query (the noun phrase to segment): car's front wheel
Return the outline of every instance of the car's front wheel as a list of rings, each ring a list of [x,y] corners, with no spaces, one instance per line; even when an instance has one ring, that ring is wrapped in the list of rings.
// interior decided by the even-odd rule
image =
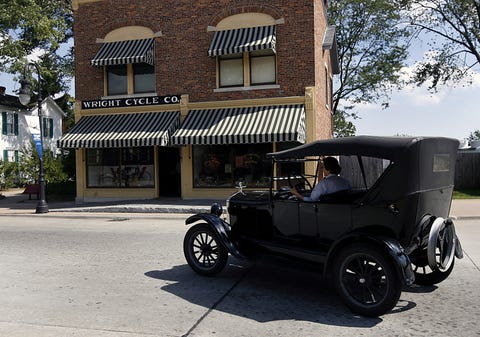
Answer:
[[[392,310],[397,303],[401,294],[402,283],[396,272],[394,265],[390,258],[380,250],[371,247],[365,244],[355,244],[347,247],[338,254],[334,262],[334,273],[333,278],[337,292],[344,302],[353,312],[367,316],[379,316]]]
[[[187,232],[185,236],[183,245],[185,258],[192,269],[199,274],[209,276],[215,275],[223,270],[228,260],[228,253],[221,243],[217,235],[209,225],[204,223],[203,223],[192,226]]]

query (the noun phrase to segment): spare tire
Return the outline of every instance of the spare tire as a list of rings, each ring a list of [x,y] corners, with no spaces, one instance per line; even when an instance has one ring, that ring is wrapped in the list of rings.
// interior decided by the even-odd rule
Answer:
[[[449,219],[444,219],[441,217],[437,217],[434,221],[430,230],[429,235],[427,252],[428,264],[433,271],[439,271],[444,272],[450,269],[455,257],[456,239],[454,223]]]

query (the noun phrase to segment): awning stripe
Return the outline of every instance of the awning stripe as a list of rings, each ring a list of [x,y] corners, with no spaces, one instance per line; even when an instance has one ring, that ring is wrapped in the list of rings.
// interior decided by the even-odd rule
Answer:
[[[263,26],[261,27],[257,27],[237,29],[232,30],[216,31],[212,41],[208,52],[211,57],[223,55],[254,51],[257,50],[272,49],[275,53],[276,49],[276,26]]]
[[[141,40],[132,40],[112,42],[104,43],[91,62],[92,65],[97,66],[120,65],[132,63],[147,63],[153,66],[154,62],[154,39],[143,39]]]
[[[262,143],[295,141],[305,143],[305,113],[304,104],[286,105],[218,109],[196,110],[190,111],[182,125],[171,137],[171,143],[175,145],[209,145]]]
[[[126,114],[95,115],[82,117],[78,123],[66,134],[61,137],[58,141],[58,147],[63,148],[113,148],[128,147],[165,146],[169,145],[170,137],[179,125],[179,111],[171,111],[169,112],[157,112]]]

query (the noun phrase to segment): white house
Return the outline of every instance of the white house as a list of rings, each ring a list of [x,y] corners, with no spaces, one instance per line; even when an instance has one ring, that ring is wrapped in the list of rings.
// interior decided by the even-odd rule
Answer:
[[[39,134],[39,128],[38,107],[29,110],[20,104],[17,96],[5,94],[5,88],[0,86],[0,112],[1,124],[0,147],[0,160],[11,162],[18,162],[21,149],[27,147],[31,147],[32,141],[32,131]],[[57,145],[57,140],[63,135],[63,120],[66,115],[50,96],[42,101],[43,129],[43,143],[44,151],[50,151],[55,157],[59,152]]]

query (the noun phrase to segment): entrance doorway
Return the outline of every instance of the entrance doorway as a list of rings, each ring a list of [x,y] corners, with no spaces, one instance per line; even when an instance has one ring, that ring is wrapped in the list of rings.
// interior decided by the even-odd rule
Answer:
[[[181,186],[180,163],[180,153],[178,148],[170,147],[159,147],[159,197],[181,197]]]

